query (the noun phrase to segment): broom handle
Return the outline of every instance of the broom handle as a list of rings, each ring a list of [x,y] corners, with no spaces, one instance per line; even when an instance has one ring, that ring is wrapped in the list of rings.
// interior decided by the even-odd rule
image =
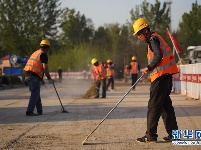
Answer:
[[[133,86],[132,84],[132,86],[127,93],[125,93],[121,100],[112,108],[113,109],[109,111],[109,112],[102,120],[96,127],[86,138],[83,143],[89,138],[91,134],[95,132],[95,131],[101,124],[109,115],[119,104],[120,102],[121,104],[121,102],[125,97],[132,89],[144,75],[143,73],[137,80],[134,84]]]

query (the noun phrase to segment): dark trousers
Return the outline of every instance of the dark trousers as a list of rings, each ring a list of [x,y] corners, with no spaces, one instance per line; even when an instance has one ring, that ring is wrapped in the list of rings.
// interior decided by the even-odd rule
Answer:
[[[59,82],[62,82],[62,76],[63,75],[59,74]]]
[[[158,122],[161,115],[167,132],[171,137],[172,135],[172,130],[177,130],[178,128],[174,110],[170,96],[171,91],[172,87],[172,76],[170,75],[163,75],[151,83],[150,94],[150,98],[148,103],[147,122],[147,129],[146,134],[148,138],[155,137],[157,137],[157,130]]]
[[[106,78],[102,80],[97,80],[96,83],[97,88],[96,91],[96,96],[98,96],[99,98],[100,86],[102,86],[102,97],[106,97]]]
[[[114,80],[112,76],[111,76],[106,79],[108,79],[107,82],[108,80],[107,87],[107,91],[111,83],[111,88],[113,91],[114,87]]]
[[[132,87],[134,85],[137,80],[138,75],[136,74],[131,74],[132,83]],[[135,89],[135,86],[132,88]]]
[[[40,94],[40,84],[41,80],[37,77],[31,76],[33,77],[27,77],[27,81],[29,86],[30,92],[31,90],[31,95],[29,101],[29,105],[28,103],[27,111],[25,112],[29,113],[34,111],[35,108],[35,106],[38,112],[42,112],[42,104]]]

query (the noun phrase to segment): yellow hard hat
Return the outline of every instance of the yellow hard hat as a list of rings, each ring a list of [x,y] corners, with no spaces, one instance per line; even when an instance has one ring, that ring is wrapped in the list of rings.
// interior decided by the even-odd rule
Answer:
[[[95,58],[94,57],[91,61],[92,65],[93,65],[97,62],[99,61]]]
[[[134,22],[133,27],[134,31],[134,35],[135,35],[141,30],[149,26],[151,24],[147,21],[148,20],[144,18],[140,18]]]
[[[107,63],[113,62],[109,59],[108,58]]]
[[[50,42],[47,40],[42,40],[40,44],[40,46],[49,46],[50,48]]]
[[[132,60],[136,60],[136,56],[134,56],[133,55]]]

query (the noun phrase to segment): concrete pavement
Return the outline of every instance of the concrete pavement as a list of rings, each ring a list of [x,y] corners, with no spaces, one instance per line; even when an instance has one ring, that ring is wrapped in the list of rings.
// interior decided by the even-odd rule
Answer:
[[[184,150],[189,149],[200,149],[200,146],[176,146],[171,143],[166,143],[162,141],[162,138],[167,135],[163,123],[161,118],[158,127],[158,142],[154,144],[144,144],[135,142],[136,138],[143,136],[146,130],[146,122],[147,104],[149,97],[149,84],[144,84],[140,82],[137,86],[135,91],[131,91],[119,105],[89,138],[86,142],[90,145],[81,145],[84,140],[95,128],[105,116],[117,103],[130,88],[130,84],[125,85],[120,81],[115,81],[115,86],[116,90],[111,92],[107,92],[107,99],[85,99],[81,98],[91,85],[89,80],[80,79],[76,80],[65,79],[62,83],[55,83],[55,85],[65,109],[71,113],[61,113],[61,106],[54,89],[52,85],[47,85],[41,88],[41,94],[43,105],[44,115],[31,117],[25,115],[25,113],[30,93],[27,87],[21,87],[3,90],[0,90],[0,149],[10,149],[23,150],[27,149],[74,150],[108,150],[131,150],[152,149],[156,150],[167,149],[171,149],[175,150],[180,149]],[[201,102],[189,99],[184,96],[172,93],[171,95],[177,118],[178,125],[180,130],[190,129],[194,130],[198,129],[201,130]]]

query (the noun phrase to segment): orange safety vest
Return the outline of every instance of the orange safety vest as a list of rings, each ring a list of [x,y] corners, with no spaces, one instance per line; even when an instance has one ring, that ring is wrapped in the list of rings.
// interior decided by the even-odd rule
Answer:
[[[100,75],[100,78],[99,76],[98,80],[102,80],[106,78],[106,73],[107,73],[105,68],[104,67],[100,62],[98,66],[94,66],[94,75],[96,76]]]
[[[139,70],[138,72],[138,63],[136,62],[132,62],[130,63],[131,67],[130,73],[133,74],[138,74]]]
[[[106,76],[109,77],[114,76],[114,69],[112,69],[109,67],[107,68],[107,72]]]
[[[25,71],[31,71],[39,75],[40,79],[41,78],[43,77],[43,73],[44,73],[42,64],[40,60],[40,55],[45,52],[41,51],[43,50],[38,50],[36,51],[31,55],[26,64],[24,68]]]
[[[150,79],[152,83],[156,78],[157,78],[165,74],[174,74],[178,73],[178,69],[176,64],[175,59],[170,47],[169,46],[160,35],[154,32],[152,35],[158,37],[158,38],[160,42],[160,49],[163,55],[163,57],[162,59],[156,66],[151,72],[150,70]],[[153,60],[154,56],[154,54],[151,50],[150,46],[148,44],[148,49],[147,53],[148,63],[149,63]]]

